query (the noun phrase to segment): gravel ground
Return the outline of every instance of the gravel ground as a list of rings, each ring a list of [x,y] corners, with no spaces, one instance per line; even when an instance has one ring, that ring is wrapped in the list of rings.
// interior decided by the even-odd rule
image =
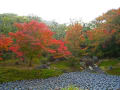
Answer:
[[[79,87],[83,89],[88,89],[89,87],[89,90],[120,90],[120,76],[116,76],[103,74],[98,74],[90,73],[85,71],[83,72],[77,72],[65,73],[58,77],[54,77],[46,79],[41,79],[29,80],[25,80],[21,81],[11,82],[0,84],[0,90],[53,90],[57,87],[61,87],[62,88],[70,85],[74,85]]]

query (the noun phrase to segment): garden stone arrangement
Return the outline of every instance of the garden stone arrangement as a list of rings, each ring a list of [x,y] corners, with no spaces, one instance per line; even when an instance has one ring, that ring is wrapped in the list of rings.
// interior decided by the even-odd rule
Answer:
[[[79,87],[84,90],[86,89],[93,90],[120,90],[120,76],[110,75],[104,74],[100,74],[90,73],[85,71],[83,72],[77,72],[65,73],[61,75],[58,77],[53,77],[46,79],[41,79],[29,80],[25,80],[13,82],[11,82],[0,84],[0,90],[55,90],[55,88],[62,88],[66,87],[70,85],[75,85],[73,86]]]

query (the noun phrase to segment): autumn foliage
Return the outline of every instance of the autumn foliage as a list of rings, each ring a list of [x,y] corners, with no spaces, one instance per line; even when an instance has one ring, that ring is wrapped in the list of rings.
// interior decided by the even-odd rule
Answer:
[[[87,48],[85,45],[85,35],[84,37],[85,33],[83,31],[83,27],[80,23],[76,22],[78,23],[74,23],[68,26],[68,30],[66,32],[65,40],[67,43],[69,50],[74,54],[72,55],[78,56],[85,55],[85,51]]]
[[[50,53],[54,55],[55,54],[62,54],[64,56],[71,54],[70,53],[67,49],[67,48],[68,47],[64,46],[64,42],[59,40],[54,39],[53,36],[54,33],[43,23],[39,23],[35,21],[30,21],[32,22],[20,24],[18,23],[14,25],[18,28],[18,31],[15,33],[10,32],[9,34],[13,39],[15,42],[9,49],[13,51],[18,57],[24,56],[31,60],[32,60],[32,58],[36,57],[40,57],[44,51],[45,52]]]
[[[106,30],[105,32],[109,38],[106,40],[104,40],[104,44],[103,46],[107,47],[103,49],[101,49],[104,54],[104,56],[116,57],[120,56],[119,49],[120,51],[120,38],[119,40],[120,34],[120,8],[116,9],[112,9],[101,15],[102,16],[97,17],[95,23],[96,21],[96,24],[97,28]],[[109,35],[108,33],[113,33]]]
[[[94,23],[91,23],[87,26],[85,28],[85,24],[83,24],[76,22],[69,25],[70,26],[65,25],[65,27],[63,31],[60,31],[61,27],[62,27],[63,29],[64,25],[60,27],[59,28],[55,28],[53,29],[58,29],[57,31],[53,30],[54,31],[58,34],[55,35],[55,33],[51,31],[47,25],[41,22],[33,21],[26,23],[17,23],[13,24],[17,27],[17,31],[9,32],[9,36],[7,32],[8,37],[7,37],[4,35],[0,35],[0,47],[1,57],[3,53],[3,51],[7,51],[9,50],[15,53],[15,55],[19,58],[24,57],[32,61],[33,58],[39,58],[44,54],[51,55],[55,57],[64,57],[72,54],[74,56],[78,56],[89,55],[93,56],[94,55],[101,57],[108,56],[119,56],[120,54],[119,52],[120,48],[120,8],[118,9],[112,9],[100,16],[95,19]],[[93,25],[92,28],[89,25]],[[56,39],[54,38],[55,36],[56,38]]]
[[[0,37],[0,57],[3,53],[1,52],[4,51],[8,51],[9,49],[9,47],[12,43],[13,42],[11,38],[9,37],[4,36],[6,35],[1,34]],[[0,59],[1,60],[2,60],[1,56]]]
[[[68,27],[68,31],[67,29],[65,40],[67,43],[69,48],[72,52],[78,54],[75,56],[88,55],[95,53],[97,52],[95,51],[100,52],[98,51],[97,51],[100,45],[101,46],[103,47],[101,48],[106,48],[110,41],[110,40],[112,37],[116,32],[116,30],[115,29],[111,30],[107,30],[106,28],[102,28],[98,27],[91,29],[92,30],[83,31],[84,27],[79,23],[75,23],[69,26]]]

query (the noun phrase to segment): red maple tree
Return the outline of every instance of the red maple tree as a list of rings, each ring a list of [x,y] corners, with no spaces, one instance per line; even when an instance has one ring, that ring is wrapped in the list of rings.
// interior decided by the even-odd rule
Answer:
[[[42,52],[47,52],[53,54],[59,53],[60,54],[64,55],[68,55],[71,53],[66,49],[68,48],[64,46],[64,42],[63,42],[59,40],[54,39],[53,36],[54,33],[43,23],[40,23],[36,21],[32,21],[28,23],[22,23],[24,24],[17,23],[15,24],[18,29],[19,30],[15,33],[10,32],[9,34],[13,39],[16,42],[10,47],[10,51],[11,50],[15,53],[16,53],[18,57],[23,56],[27,57],[30,61],[29,64],[31,67],[31,62],[34,57],[38,57],[41,56]]]

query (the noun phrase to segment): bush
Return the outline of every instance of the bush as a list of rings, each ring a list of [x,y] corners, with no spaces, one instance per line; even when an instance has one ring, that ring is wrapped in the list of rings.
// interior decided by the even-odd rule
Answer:
[[[47,64],[48,62],[48,58],[44,57],[42,57],[41,56],[40,61],[42,64]]]

